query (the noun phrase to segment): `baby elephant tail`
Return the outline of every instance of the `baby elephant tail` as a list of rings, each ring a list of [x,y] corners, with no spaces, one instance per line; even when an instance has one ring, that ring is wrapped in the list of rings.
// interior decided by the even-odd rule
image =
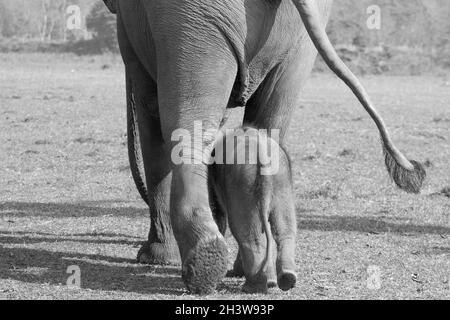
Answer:
[[[273,246],[273,237],[269,220],[270,212],[271,192],[269,192],[271,182],[268,176],[261,175],[261,182],[259,188],[261,193],[259,196],[259,209],[260,217],[262,224],[264,234],[265,233],[267,242],[266,249],[266,254],[261,270],[266,275],[271,261],[271,256],[274,249]]]
[[[266,253],[265,259],[260,270],[266,275],[270,275],[271,259],[275,249],[273,247],[274,239],[277,244],[277,254],[276,263],[277,283],[279,288],[284,291],[290,290],[295,286],[297,279],[295,272],[295,238],[296,228],[294,204],[288,201],[282,210],[287,212],[280,212],[280,208],[276,208],[278,205],[274,203],[274,193],[275,189],[280,187],[279,183],[286,178],[290,180],[290,168],[289,171],[289,177],[285,176],[286,167],[280,171],[267,171],[267,164],[273,165],[273,161],[280,161],[281,154],[285,152],[277,142],[263,134],[258,135],[258,146],[259,150],[258,157],[258,204],[260,217],[267,240]],[[275,237],[273,237],[272,230],[272,224],[276,230]],[[268,148],[270,144],[270,160],[269,158]],[[276,167],[281,167],[280,162]],[[289,226],[283,225],[290,222]],[[272,172],[272,174],[267,174],[267,172]],[[290,181],[285,181],[282,183],[287,183]],[[288,158],[286,153],[284,157]],[[279,153],[278,157],[275,153]]]
[[[266,255],[260,271],[263,274],[267,274],[272,253],[274,249],[273,246],[273,238],[271,226],[269,220],[271,208],[273,181],[272,182],[273,176],[262,174],[264,164],[270,163],[267,161],[268,153],[268,138],[259,133],[258,140],[258,183],[257,190],[259,202],[258,207],[263,230],[266,236],[267,245],[266,246]]]

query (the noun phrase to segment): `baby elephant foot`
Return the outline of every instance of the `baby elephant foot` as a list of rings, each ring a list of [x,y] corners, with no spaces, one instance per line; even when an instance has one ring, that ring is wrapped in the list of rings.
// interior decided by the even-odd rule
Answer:
[[[226,243],[223,237],[215,237],[217,238],[206,240],[202,240],[193,248],[188,253],[183,264],[182,271],[182,278],[188,290],[194,294],[206,295],[214,292],[218,283],[224,278],[227,270],[227,258],[228,252]]]
[[[178,250],[176,247],[162,244],[163,243],[152,243],[146,242],[140,249],[137,255],[137,259],[138,263],[142,264],[157,265],[180,265],[180,260]]]
[[[254,294],[260,293],[261,294],[266,294],[268,291],[268,284],[267,277],[264,275],[261,275],[257,276],[252,279],[247,279],[242,288],[243,293]]]
[[[242,291],[245,293],[253,294],[258,293],[267,293],[269,289],[277,287],[277,280],[275,279],[268,279],[266,283],[259,281],[261,282],[252,282],[246,281],[242,287]]]
[[[274,279],[269,279],[267,282],[267,287],[269,288],[273,288],[277,287],[277,281],[274,277]]]
[[[287,291],[295,287],[297,278],[295,272],[291,271],[282,271],[278,276],[278,285],[281,290],[286,291]]]

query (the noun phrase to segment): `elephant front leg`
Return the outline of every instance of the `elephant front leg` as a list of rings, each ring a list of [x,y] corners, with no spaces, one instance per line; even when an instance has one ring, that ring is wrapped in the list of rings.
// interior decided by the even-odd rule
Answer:
[[[176,265],[180,263],[180,259],[177,245],[172,230],[169,211],[170,186],[171,182],[171,176],[169,173],[155,188],[153,194],[149,194],[150,216],[150,230],[148,235],[148,239],[139,250],[137,257],[138,262],[144,264]]]
[[[140,249],[137,256],[138,262],[145,264],[179,264],[179,254],[175,239],[173,235],[170,219],[170,209],[169,202],[170,198],[171,176],[170,149],[163,141],[158,109],[157,86],[138,61],[135,60],[127,65],[127,87],[129,139],[129,148],[134,147],[130,154],[130,163],[133,169],[138,176],[134,177],[142,196],[146,199],[149,206],[151,223],[147,242]],[[140,176],[141,172],[137,168],[141,150],[144,167],[145,177]],[[141,184],[144,177],[146,182],[146,188]]]
[[[150,212],[150,218],[151,224],[147,242],[142,247],[139,251],[137,259],[140,263],[149,264],[180,264],[180,259],[178,249],[173,233],[170,218],[170,193],[172,176],[171,171],[170,156],[170,152],[162,141],[160,130],[160,125],[159,118],[155,118],[145,114],[145,110],[138,112],[138,118],[144,121],[139,121],[140,133],[140,138],[142,142],[142,148],[148,191],[148,200]]]
[[[238,277],[236,278],[244,277],[245,275],[242,263],[242,255],[241,250],[238,250],[238,252],[235,261],[234,261],[232,270],[230,270],[227,274],[228,277]]]

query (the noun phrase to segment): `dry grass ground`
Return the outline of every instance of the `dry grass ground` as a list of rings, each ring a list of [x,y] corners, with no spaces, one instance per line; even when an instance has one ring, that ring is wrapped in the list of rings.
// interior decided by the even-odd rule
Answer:
[[[3,54],[0,60],[0,299],[159,299],[196,298],[187,294],[181,281],[178,267],[141,266],[134,263],[137,251],[148,230],[148,214],[132,183],[126,155],[125,116],[123,69],[119,57],[76,58],[69,56],[19,55]],[[244,299],[309,299],[352,298],[373,299],[450,298],[450,191],[445,188],[450,186],[450,88],[446,77],[367,77],[363,80],[390,128],[399,147],[411,157],[426,162],[429,176],[425,190],[418,196],[405,194],[393,187],[384,169],[381,150],[375,127],[347,89],[332,75],[315,75],[305,88],[302,105],[296,109],[288,141],[293,163],[298,219],[298,286],[287,294],[275,289],[265,296],[247,296],[240,293],[241,279],[225,279],[216,294],[207,298]],[[81,267],[82,289],[67,289],[67,268],[70,264]],[[381,288],[374,290],[366,285],[371,272],[373,265],[380,271]],[[230,238],[230,264],[236,251],[235,242]]]

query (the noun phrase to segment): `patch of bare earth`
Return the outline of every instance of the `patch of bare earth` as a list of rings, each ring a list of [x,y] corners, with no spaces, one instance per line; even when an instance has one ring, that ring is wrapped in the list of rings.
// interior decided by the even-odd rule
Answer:
[[[145,266],[135,264],[135,256],[148,231],[148,213],[136,191],[128,170],[126,144],[125,100],[122,65],[118,57],[75,58],[71,56],[13,55],[1,54],[0,59],[0,264],[0,299],[163,299],[196,298],[187,294],[181,281],[179,267]],[[437,77],[368,77],[363,80],[387,123],[397,144],[410,157],[428,163],[428,182],[421,196],[409,195],[395,189],[386,174],[376,128],[346,87],[331,75],[314,75],[306,86],[302,103],[295,111],[287,144],[292,156],[298,218],[298,241],[297,256],[299,281],[296,288],[286,294],[276,289],[264,296],[241,294],[242,279],[225,279],[211,299],[328,299],[332,298],[393,299],[449,299],[450,251],[450,204],[447,191],[450,181],[450,138],[448,125],[450,93]],[[69,266],[79,266],[81,273],[81,289],[70,289],[67,285]],[[229,235],[231,265],[237,246]]]

